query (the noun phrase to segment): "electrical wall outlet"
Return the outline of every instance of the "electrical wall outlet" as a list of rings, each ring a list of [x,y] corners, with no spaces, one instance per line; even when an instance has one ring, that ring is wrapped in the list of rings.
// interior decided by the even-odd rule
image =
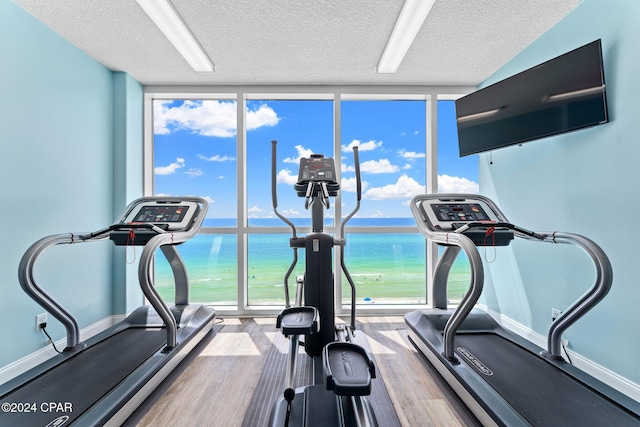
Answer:
[[[42,329],[41,325],[47,323],[47,313],[37,314],[36,317],[35,328],[36,332],[40,331]]]
[[[561,315],[562,311],[556,308],[552,308],[552,321],[554,321]]]

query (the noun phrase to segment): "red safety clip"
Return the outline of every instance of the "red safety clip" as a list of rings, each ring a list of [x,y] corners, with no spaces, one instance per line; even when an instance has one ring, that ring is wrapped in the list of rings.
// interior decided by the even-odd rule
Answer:
[[[485,233],[484,242],[485,247],[487,244],[487,239],[490,235],[492,239],[491,245],[494,246],[495,246],[495,228],[493,227],[489,227]]]
[[[133,229],[132,228],[129,232],[126,246],[124,247],[126,248],[125,253],[125,260],[127,264],[132,264],[134,263],[136,258],[135,245],[135,233]],[[133,259],[129,261],[127,253],[128,253],[128,250],[129,246],[133,246]]]

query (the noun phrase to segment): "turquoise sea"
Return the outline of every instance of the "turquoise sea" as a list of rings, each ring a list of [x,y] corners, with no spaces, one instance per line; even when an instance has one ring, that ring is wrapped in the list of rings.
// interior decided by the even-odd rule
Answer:
[[[424,303],[426,299],[425,243],[421,234],[417,233],[346,233],[345,262],[355,283],[358,304],[391,304]],[[187,266],[191,287],[191,301],[209,303],[216,305],[237,305],[238,265],[238,234],[201,234],[178,247]],[[246,280],[248,285],[249,305],[275,305],[284,303],[284,276],[293,258],[293,250],[289,247],[290,229],[284,227],[281,234],[250,234],[246,235],[247,243]],[[462,254],[452,268],[449,280],[449,298],[453,300],[460,299],[470,283],[467,259]],[[173,300],[173,280],[170,268],[159,251],[156,260],[156,286],[164,298],[169,301]],[[413,218],[353,219],[350,225],[383,227],[414,224]],[[289,281],[290,296],[295,294],[295,276],[304,273],[304,250],[299,250],[299,261]],[[283,224],[279,219],[261,219],[250,223],[251,226],[274,227]],[[351,297],[348,282],[343,277],[343,301],[349,302]],[[308,220],[295,221],[297,226],[308,226]],[[204,226],[211,226],[214,221],[219,228],[219,220],[208,221]],[[242,273],[241,280],[246,279]]]

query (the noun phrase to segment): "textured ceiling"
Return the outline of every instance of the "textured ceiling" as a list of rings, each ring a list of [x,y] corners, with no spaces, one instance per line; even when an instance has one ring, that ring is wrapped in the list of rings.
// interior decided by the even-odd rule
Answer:
[[[197,73],[192,70],[134,0],[13,0],[17,4],[82,50],[110,69],[126,72],[145,85],[474,85],[483,81],[575,8],[579,0],[437,0],[398,71],[392,75],[376,74],[376,67],[403,3],[399,0],[170,0],[215,64],[215,73]]]

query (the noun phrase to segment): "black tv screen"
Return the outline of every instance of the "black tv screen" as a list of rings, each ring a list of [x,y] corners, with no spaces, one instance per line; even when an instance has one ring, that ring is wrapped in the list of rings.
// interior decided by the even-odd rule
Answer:
[[[456,100],[456,110],[460,156],[474,154],[605,123],[608,119],[601,41],[597,40]]]

